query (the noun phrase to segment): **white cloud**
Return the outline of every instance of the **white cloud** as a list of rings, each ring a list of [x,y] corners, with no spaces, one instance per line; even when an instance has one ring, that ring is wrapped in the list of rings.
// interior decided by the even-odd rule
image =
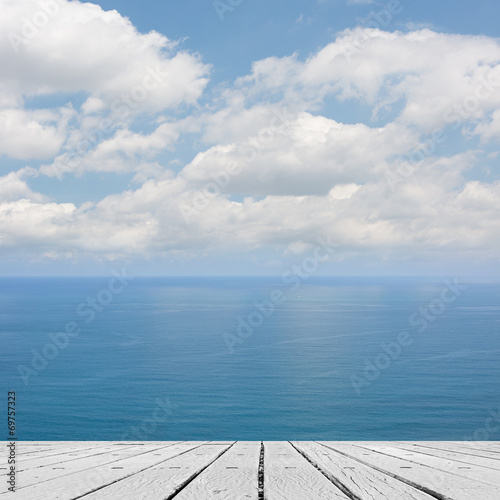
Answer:
[[[63,0],[53,1],[53,14],[45,14],[40,3],[34,0],[17,1],[1,0],[2,16],[0,20],[0,32],[4,34],[0,39],[0,63],[3,69],[0,81],[0,87],[14,95],[44,95],[59,92],[87,92],[94,98],[105,99],[108,105],[114,105],[116,109],[127,106],[134,111],[141,109],[158,111],[184,103],[192,104],[199,98],[207,82],[208,67],[200,61],[197,55],[178,50],[175,43],[159,33],[153,31],[146,34],[139,33],[129,20],[115,11],[105,11],[95,4]],[[46,18],[46,23],[37,25],[37,17]]]
[[[276,119],[276,126],[264,127],[256,134],[236,143],[216,146],[196,156],[194,160],[182,170],[181,176],[192,185],[200,185],[227,176],[233,165],[239,170],[238,175],[231,175],[226,192],[255,195],[253,196],[324,194],[336,185],[356,182],[363,183],[381,176],[387,170],[389,158],[397,154],[403,154],[414,146],[417,137],[406,129],[396,125],[389,125],[383,128],[371,128],[363,124],[347,125],[319,116],[314,116],[308,113],[301,113],[283,123]],[[274,115],[268,110],[268,124]]]
[[[330,190],[329,194],[333,199],[337,200],[341,200],[350,199],[361,187],[360,185],[353,183],[349,184],[340,184],[336,186]]]
[[[24,199],[31,199],[37,201],[41,201],[45,200],[45,197],[31,191],[23,177],[36,176],[37,174],[36,170],[29,168],[25,168],[18,171],[12,172],[0,178],[0,202],[15,202]]]
[[[297,255],[314,245],[319,234],[328,239],[336,249],[335,258],[341,260],[357,253],[377,254],[378,258],[401,260],[429,258],[445,260],[452,256],[466,256],[473,251],[477,258],[498,258],[500,193],[500,183],[465,182],[460,173],[470,167],[474,157],[459,156],[445,160],[430,161],[396,192],[392,192],[385,181],[375,180],[362,186],[346,186],[335,188],[340,196],[323,195],[283,196],[268,195],[261,199],[249,197],[241,201],[233,201],[222,195],[205,197],[193,216],[185,220],[182,206],[197,206],[193,201],[200,192],[189,187],[181,177],[171,176],[161,181],[149,180],[136,190],[110,196],[97,203],[78,208],[71,204],[41,203],[25,199],[19,202],[8,201],[0,204],[0,229],[3,247],[23,246],[43,249],[54,255],[80,255],[94,252],[108,258],[127,255],[153,256],[169,253],[179,255],[218,255],[234,251],[245,253],[268,247],[279,249],[286,255]]]
[[[493,38],[442,34],[425,29],[408,33],[358,29],[343,31],[335,41],[303,60],[296,54],[283,58],[273,57],[253,63],[252,73],[220,88],[205,108],[189,111],[185,105],[196,104],[207,83],[209,67],[159,33],[142,34],[116,11],[106,12],[96,5],[60,0],[56,14],[15,52],[7,37],[0,38],[0,64],[6,69],[0,77],[0,153],[12,158],[44,160],[40,173],[48,176],[83,175],[87,172],[133,173],[140,187],[104,197],[98,203],[60,203],[30,189],[30,176],[36,173],[32,168],[12,172],[0,178],[0,249],[24,250],[42,258],[77,259],[84,254],[109,259],[125,257],[239,255],[270,248],[274,256],[292,258],[313,248],[319,235],[329,240],[336,251],[333,259],[340,260],[363,253],[373,259],[409,261],[423,259],[447,261],[451,255],[499,261],[499,234],[500,184],[473,178],[481,152],[458,153],[450,143],[448,155],[429,153],[393,191],[385,179],[420,142],[424,132],[443,125],[465,125],[484,142],[498,139],[500,131],[500,44]],[[374,115],[388,116],[384,122],[346,123],[325,115],[322,105],[325,98],[370,107]],[[24,17],[32,21],[40,8],[38,2],[0,0],[4,15],[0,21],[0,33],[22,33]],[[172,158],[179,172],[172,171],[163,155],[189,136],[194,158],[184,166]],[[85,96],[81,105],[36,109],[37,97],[52,96],[59,99],[78,93]]]
[[[490,121],[485,121],[478,123],[474,130],[474,134],[478,134],[481,138],[482,142],[485,143],[493,139],[493,140],[500,141],[500,110],[497,110],[492,113]]]
[[[133,171],[144,171],[144,164],[151,168],[151,162],[160,152],[171,149],[179,134],[174,125],[169,123],[165,123],[158,126],[155,131],[149,134],[134,133],[127,129],[120,129],[109,139],[99,141],[103,134],[95,136],[75,134],[69,145],[69,151],[56,157],[53,163],[41,166],[40,172],[49,176],[61,177],[65,174],[70,173],[80,175],[87,171],[93,171],[123,173]],[[93,141],[99,143],[93,148]],[[94,130],[94,134],[98,133]]]
[[[68,120],[75,114],[71,108],[64,108],[57,110],[44,110],[0,109],[0,153],[16,159],[48,159],[53,157],[60,149],[66,138]]]
[[[391,33],[375,29],[356,28],[344,31],[336,40],[302,62],[297,55],[280,58],[272,57],[254,63],[252,74],[239,80],[239,84],[253,94],[281,91],[286,98],[295,101],[300,100],[311,105],[320,101],[329,94],[333,94],[344,100],[358,100],[371,106],[376,114],[382,109],[403,101],[404,107],[399,117],[400,121],[429,128],[455,123],[460,118],[461,122],[483,118],[500,105],[500,43],[496,40],[485,36],[452,35],[437,33],[427,29],[407,33],[397,32]]]
[[[180,50],[177,43],[156,32],[140,34],[129,20],[115,11],[104,11],[98,5],[65,0],[25,1],[0,0],[1,15],[0,21],[0,64],[3,69],[0,75],[0,154],[21,159],[49,159],[54,157],[63,146],[67,138],[69,118],[79,118],[69,107],[47,110],[27,109],[38,97],[64,95],[69,102],[77,93],[89,96],[81,107],[84,115],[101,115],[111,119],[107,127],[121,128],[142,113],[156,113],[196,103],[208,82],[209,66],[201,62],[199,55]],[[83,116],[70,126],[79,128],[85,121]]]

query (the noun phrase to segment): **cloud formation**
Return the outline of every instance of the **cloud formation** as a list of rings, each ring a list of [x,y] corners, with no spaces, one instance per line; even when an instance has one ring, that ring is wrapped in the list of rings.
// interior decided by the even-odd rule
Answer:
[[[438,262],[456,259],[499,262],[500,181],[492,166],[500,133],[500,43],[494,38],[439,33],[426,29],[403,33],[361,28],[343,31],[334,41],[304,59],[295,54],[255,61],[251,73],[214,89],[207,88],[211,66],[160,33],[142,34],[116,11],[106,12],[94,4],[54,0],[46,22],[29,39],[25,19],[34,24],[40,3],[0,0],[4,16],[0,22],[0,62],[6,70],[0,77],[0,152],[6,159],[27,161],[30,167],[8,171],[0,179],[0,246],[4,252],[22,249],[41,259],[77,259],[89,256],[104,259],[239,255],[265,249],[279,258],[306,252],[321,236],[336,249],[332,259],[342,261],[361,254],[374,261]],[[35,176],[66,178],[90,173],[134,176],[134,182],[123,193],[106,195],[98,202],[62,203],[28,187]],[[369,119],[349,121],[336,117],[331,102],[368,111]],[[191,159],[183,163],[175,159],[175,150],[190,143]]]

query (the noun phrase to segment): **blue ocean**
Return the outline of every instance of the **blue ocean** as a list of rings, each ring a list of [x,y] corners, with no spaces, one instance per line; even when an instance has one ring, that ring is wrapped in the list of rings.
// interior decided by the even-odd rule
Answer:
[[[493,283],[469,283],[452,278],[314,278],[302,279],[262,278],[130,278],[120,271],[103,278],[0,278],[1,383],[6,407],[7,391],[16,391],[18,439],[29,440],[444,440],[500,439],[500,285]]]

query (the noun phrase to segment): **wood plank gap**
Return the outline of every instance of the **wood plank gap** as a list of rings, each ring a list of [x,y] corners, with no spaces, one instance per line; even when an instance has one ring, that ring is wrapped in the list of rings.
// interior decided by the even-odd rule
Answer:
[[[171,500],[176,496],[184,489],[194,480],[214,463],[223,455],[233,447],[236,443],[236,441],[229,446],[217,455],[218,456],[207,465],[200,470],[195,473],[182,484],[178,487],[174,493],[168,496],[165,500]]]
[[[498,472],[500,469],[499,467],[493,467],[486,465],[471,462],[467,460],[467,456],[471,457],[476,455],[465,454],[460,451],[454,452],[446,450],[442,450],[437,448],[432,449],[442,454],[440,455],[456,455],[460,456],[463,460],[458,458],[448,457],[443,457],[438,454],[430,452],[427,448],[420,449],[404,447],[403,445],[398,445],[400,446],[394,449],[413,451],[413,457],[418,459],[418,455],[422,455],[434,458],[438,458],[455,462],[458,464],[462,463],[476,468],[493,470]],[[481,457],[475,456],[478,458],[483,458],[486,460],[494,460],[487,457]],[[457,467],[460,468],[470,468],[468,467]]]
[[[40,468],[49,467],[53,465],[59,465],[86,458],[91,458],[102,455],[109,454],[111,450],[99,451],[102,448],[93,449],[100,452],[92,454],[81,456],[77,456],[68,460],[59,461],[43,465],[39,465],[35,467],[30,467],[23,469],[19,469],[19,472],[30,471]],[[129,447],[125,447],[121,448],[121,450],[133,447],[134,445]],[[83,451],[91,451],[90,449]],[[49,457],[43,457],[46,458],[51,458]]]
[[[375,447],[361,443],[357,443],[352,445],[359,449],[367,450],[392,459],[404,460],[409,463],[422,467],[430,468],[437,471],[455,476],[461,479],[477,481],[476,482],[492,486],[497,486],[498,483],[488,481],[483,478],[471,477],[458,474],[454,471],[443,469],[441,465],[432,465],[428,463],[424,463],[425,456],[421,454],[420,458],[418,452],[411,453],[411,459],[398,456],[393,450],[397,450],[401,451],[401,448],[392,447],[389,449],[377,449]],[[459,463],[449,460],[434,456],[429,456],[433,459],[442,460],[440,461],[447,460],[451,463]]]
[[[263,441],[261,441],[261,445],[259,461],[258,472],[258,500],[265,500],[264,479],[264,475],[265,471],[264,466],[264,458],[265,450]]]
[[[100,490],[110,486],[120,481],[124,480],[133,476],[141,473],[147,470],[157,466],[160,464],[184,454],[204,445],[202,444],[198,445],[200,446],[196,446],[159,462],[133,473],[101,486],[91,491],[87,492],[82,495],[73,498],[70,500],[77,500],[84,497],[92,494]],[[148,453],[150,452],[147,452],[136,455],[137,456]],[[168,446],[160,449],[168,448]]]
[[[401,445],[406,445],[410,444],[416,447],[420,447],[427,448],[444,452],[454,453],[482,458],[490,460],[494,460],[499,461],[500,457],[494,457],[486,456],[483,454],[470,453],[473,451],[481,452],[490,453],[490,450],[485,450],[477,448],[468,447],[464,447],[458,448],[455,446],[445,444],[443,448],[441,442],[436,442],[436,446],[430,446],[426,441],[426,444],[415,443],[413,442],[408,443],[402,442],[396,442]]]
[[[363,500],[363,499],[350,490],[350,489],[337,478],[336,478],[331,474],[324,470],[313,460],[304,452],[300,449],[295,446],[291,441],[289,441],[290,445],[306,460],[324,476],[331,482],[340,490],[351,500]]]
[[[416,489],[421,491],[438,500],[453,500],[453,499],[424,486],[413,482],[393,473],[380,468],[370,463],[331,447],[321,443],[322,442],[316,442],[319,444],[339,454],[349,458],[365,465],[371,468],[400,481]]]

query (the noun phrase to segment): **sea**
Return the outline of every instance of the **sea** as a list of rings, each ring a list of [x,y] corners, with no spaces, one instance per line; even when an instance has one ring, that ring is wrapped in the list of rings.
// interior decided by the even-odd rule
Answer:
[[[131,278],[121,271],[107,277],[67,278],[0,278],[0,372],[5,412],[8,392],[16,393],[16,433],[19,440],[500,440],[500,285],[479,280],[461,280],[452,276],[439,278],[323,277],[183,277]]]

